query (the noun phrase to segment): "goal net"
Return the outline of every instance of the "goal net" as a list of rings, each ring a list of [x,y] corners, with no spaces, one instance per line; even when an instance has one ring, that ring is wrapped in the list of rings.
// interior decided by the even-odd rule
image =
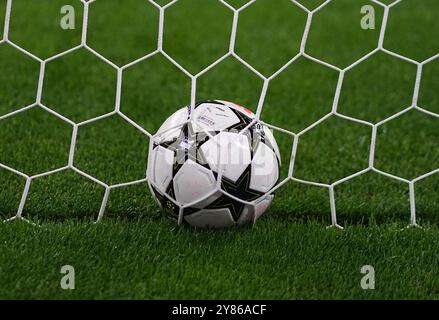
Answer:
[[[148,184],[146,170],[148,150],[160,123],[173,112],[185,105],[193,107],[201,99],[230,100],[246,106],[254,112],[257,120],[272,129],[281,147],[283,176],[275,187],[267,193],[281,193],[278,209],[291,214],[309,209],[302,203],[316,200],[290,186],[304,185],[325,192],[324,204],[314,209],[329,217],[331,226],[341,227],[338,220],[338,191],[352,182],[373,175],[399,184],[397,192],[407,199],[407,219],[412,227],[417,225],[418,185],[427,184],[426,210],[432,213],[438,209],[439,110],[437,97],[438,43],[434,34],[437,20],[427,9],[434,1],[426,1],[422,5],[412,0],[314,0],[229,0],[120,1],[110,0],[57,1],[2,0],[0,10],[3,27],[0,45],[0,171],[0,211],[6,220],[33,218],[25,212],[50,200],[64,208],[66,200],[79,205],[78,212],[93,211],[97,222],[104,217],[110,200],[119,190],[125,189],[124,198],[131,199],[130,187]],[[88,202],[74,193],[88,192],[86,188],[69,188],[63,193],[55,188],[41,189],[39,199],[31,198],[36,185],[46,179],[69,172],[99,186],[99,207],[87,207]],[[363,201],[353,200],[342,208],[347,211],[365,207],[381,183],[369,183],[367,179],[359,184]],[[409,27],[418,27],[411,36],[403,34]],[[131,210],[128,202],[120,210]]]

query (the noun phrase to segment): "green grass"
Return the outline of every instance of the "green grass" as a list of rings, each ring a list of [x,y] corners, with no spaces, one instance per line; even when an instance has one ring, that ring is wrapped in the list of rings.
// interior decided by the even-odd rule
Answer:
[[[97,225],[70,222],[63,224],[47,224],[39,229],[22,222],[1,227],[2,243],[0,250],[2,261],[0,294],[2,298],[145,298],[171,298],[175,299],[200,298],[262,298],[266,299],[347,298],[439,298],[439,271],[432,267],[439,263],[436,250],[439,244],[437,226],[427,230],[409,229],[401,231],[401,225],[391,224],[381,227],[349,227],[343,233],[336,230],[327,230],[320,224],[313,222],[293,223],[270,217],[251,229],[216,232],[196,232],[183,228],[173,227],[161,219],[143,219],[135,221],[113,220]],[[70,291],[59,290],[60,267],[67,264],[75,266],[77,289]],[[376,290],[363,291],[360,287],[361,265],[372,264],[376,271]]]
[[[396,298],[439,298],[438,238],[439,212],[439,174],[415,183],[417,219],[424,229],[401,229],[409,223],[410,207],[407,184],[373,173],[368,173],[335,187],[335,198],[339,223],[347,228],[343,231],[324,228],[331,222],[328,190],[291,181],[278,190],[273,204],[254,227],[221,231],[199,231],[178,227],[163,217],[145,183],[111,190],[104,218],[101,224],[90,223],[97,218],[105,188],[70,170],[32,180],[23,214],[25,218],[39,223],[39,227],[18,221],[0,224],[0,298],[177,298],[278,298],[282,299],[321,298],[391,299]],[[116,70],[84,49],[47,63],[41,102],[76,123],[106,113],[114,109],[117,78]],[[338,78],[336,71],[301,56],[270,82],[261,116],[264,121],[298,133],[331,111]],[[235,50],[238,54],[265,76],[269,76],[298,53],[306,15],[288,0],[259,0],[240,14]],[[375,123],[409,106],[415,84],[416,66],[393,57],[379,53],[346,73],[339,101],[339,113]],[[317,182],[330,183],[367,167],[372,127],[332,116],[299,138],[294,176],[298,178]],[[165,13],[164,50],[190,72],[196,73],[227,52],[233,14],[213,0],[183,0]],[[79,127],[74,165],[83,171],[109,184],[141,179],[145,174],[148,138],[117,115]],[[72,126],[37,107],[0,121],[0,162],[30,175],[38,174],[67,165]],[[159,54],[123,70],[121,111],[151,133],[174,111],[190,102],[191,79]],[[157,42],[158,10],[143,0],[132,0],[121,6],[117,0],[97,0],[90,8],[88,40],[93,49],[120,66],[154,50]],[[409,179],[439,168],[439,119],[417,111],[411,111],[378,128],[375,166],[381,170]],[[27,1],[13,0],[10,39],[44,59],[80,43],[82,11],[80,1],[41,1],[41,7]],[[375,47],[383,10],[377,7],[376,30],[365,31],[360,28],[360,7],[368,1],[336,0],[314,17],[306,49],[310,55],[338,66],[348,65]],[[432,36],[438,25],[432,13],[439,10],[437,1],[404,0],[392,10],[384,45],[392,51],[422,60],[439,51],[437,39]],[[227,99],[256,109],[263,80],[230,56],[197,80],[197,99]],[[0,116],[33,103],[36,98],[39,64],[3,42],[0,46]],[[26,179],[0,168],[0,216],[7,219],[16,213]],[[419,93],[419,107],[435,112],[439,110],[438,63],[436,59],[425,66]],[[276,131],[275,135],[281,150],[283,179],[287,176],[293,142],[292,136]],[[59,7],[70,3],[75,6],[77,30],[63,31],[59,26]],[[60,267],[67,264],[74,265],[77,278],[75,291],[60,290]],[[367,291],[360,289],[360,267],[367,264],[374,265],[376,272],[376,289]],[[319,0],[301,0],[310,10],[323,2]],[[0,32],[3,27],[5,0],[0,0]],[[408,19],[413,11],[416,28],[409,28]],[[229,0],[231,5],[239,7],[247,1]]]

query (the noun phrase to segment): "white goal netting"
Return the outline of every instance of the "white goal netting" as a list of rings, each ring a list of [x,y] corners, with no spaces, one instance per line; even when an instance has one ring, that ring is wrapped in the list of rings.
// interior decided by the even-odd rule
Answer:
[[[72,132],[68,162],[62,167],[46,172],[35,175],[29,175],[1,162],[0,167],[22,177],[26,181],[19,206],[16,215],[7,220],[23,219],[23,212],[28,196],[31,185],[36,179],[63,171],[71,170],[102,186],[105,190],[100,209],[97,215],[97,222],[104,217],[110,193],[115,189],[148,182],[146,175],[143,179],[111,185],[100,180],[75,166],[75,154],[78,131],[81,126],[115,115],[120,117],[144,134],[150,141],[155,138],[154,133],[147,131],[120,110],[124,70],[156,55],[161,55],[174,65],[191,80],[191,109],[195,106],[197,94],[197,80],[217,65],[229,57],[233,57],[262,80],[263,84],[256,110],[256,121],[260,121],[273,130],[290,136],[293,140],[290,162],[282,165],[289,165],[288,176],[278,184],[269,193],[281,188],[288,182],[292,180],[299,183],[327,189],[330,206],[331,225],[341,228],[337,221],[337,206],[335,194],[335,187],[350,180],[365,174],[371,171],[406,184],[409,192],[410,208],[408,215],[411,226],[417,226],[415,185],[422,180],[435,174],[439,173],[439,168],[418,176],[413,179],[407,179],[379,169],[374,166],[377,132],[379,127],[411,110],[416,110],[428,116],[439,118],[438,114],[418,106],[418,100],[424,65],[439,57],[439,53],[423,61],[417,61],[386,49],[384,43],[389,15],[393,7],[403,0],[397,0],[389,5],[376,0],[369,0],[384,10],[379,39],[375,49],[345,68],[341,68],[319,59],[307,53],[307,42],[314,15],[334,0],[328,0],[311,10],[296,0],[291,0],[292,4],[304,11],[307,16],[305,28],[303,33],[299,52],[292,59],[270,76],[266,76],[261,73],[253,66],[235,52],[235,42],[240,14],[258,0],[253,0],[248,2],[240,8],[235,8],[225,0],[218,0],[218,2],[233,13],[233,19],[228,52],[195,75],[180,65],[163,47],[166,15],[166,10],[181,0],[174,0],[162,6],[151,0],[145,0],[152,4],[159,13],[159,20],[156,50],[136,60],[122,66],[118,65],[98,52],[88,44],[87,39],[89,6],[94,2],[100,0],[81,1],[83,6],[83,13],[82,36],[80,45],[46,59],[42,59],[13,42],[9,37],[11,14],[14,0],[7,0],[3,38],[0,43],[8,44],[36,61],[40,64],[40,69],[37,94],[33,104],[0,116],[0,122],[32,108],[41,108],[57,117],[72,127]],[[109,113],[81,122],[75,122],[42,103],[42,94],[45,75],[46,64],[80,49],[85,49],[112,67],[117,70],[116,100],[114,110]],[[417,67],[416,81],[413,90],[411,105],[399,112],[381,121],[374,123],[355,118],[339,113],[338,108],[339,99],[343,84],[345,73],[378,52],[382,52],[386,54],[405,61]],[[289,66],[301,57],[311,60],[333,70],[338,73],[338,80],[332,106],[332,111],[299,132],[295,132],[267,123],[260,119],[266,95],[271,82]],[[327,119],[334,116],[370,127],[372,133],[370,141],[368,167],[362,170],[329,184],[303,180],[295,176],[295,161],[299,142],[302,136]],[[184,208],[190,205],[183,206],[172,199],[168,198],[180,207],[180,223]],[[235,199],[247,204],[251,204],[237,198]]]

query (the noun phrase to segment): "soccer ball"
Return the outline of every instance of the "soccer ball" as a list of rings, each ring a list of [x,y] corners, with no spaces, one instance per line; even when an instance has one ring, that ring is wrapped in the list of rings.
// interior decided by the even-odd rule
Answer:
[[[149,184],[160,206],[168,212],[170,217],[181,223],[186,223],[195,227],[209,227],[222,228],[255,222],[269,206],[274,196],[272,190],[279,178],[280,156],[278,146],[270,129],[254,119],[255,115],[249,110],[234,103],[214,100],[201,102],[196,104],[191,118],[189,106],[178,110],[165,121],[151,141],[147,172]]]

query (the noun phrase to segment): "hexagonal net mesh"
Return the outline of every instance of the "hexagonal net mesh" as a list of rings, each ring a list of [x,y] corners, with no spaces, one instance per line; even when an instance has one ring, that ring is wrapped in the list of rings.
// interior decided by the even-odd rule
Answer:
[[[286,63],[269,76],[264,75],[235,51],[239,16],[258,0],[248,1],[237,9],[225,0],[218,0],[217,3],[229,11],[233,18],[227,52],[197,73],[191,72],[176,60],[164,48],[165,17],[168,10],[181,0],[174,0],[160,6],[159,1],[147,0],[158,12],[158,31],[156,47],[152,52],[126,64],[118,65],[97,51],[88,43],[89,11],[90,5],[97,0],[81,1],[83,8],[83,17],[81,41],[79,45],[44,59],[37,56],[16,43],[9,36],[11,13],[14,0],[7,0],[3,37],[0,43],[7,44],[39,63],[40,68],[37,91],[35,102],[25,107],[0,116],[0,121],[17,115],[29,109],[40,108],[61,120],[72,128],[68,160],[62,167],[33,175],[25,173],[0,161],[0,168],[22,177],[26,181],[16,215],[8,220],[23,219],[23,212],[32,182],[39,178],[67,170],[71,170],[103,187],[105,191],[97,218],[98,222],[104,216],[110,194],[115,189],[148,182],[146,174],[144,178],[124,183],[113,184],[105,182],[75,166],[75,159],[78,131],[83,126],[113,116],[118,116],[153,142],[155,138],[154,134],[126,115],[121,109],[121,95],[124,73],[128,68],[159,55],[163,57],[187,77],[191,79],[190,98],[192,110],[196,103],[198,79],[210,70],[228,58],[233,57],[244,67],[260,78],[263,83],[256,108],[256,117],[254,121],[259,121],[273,130],[292,137],[292,144],[290,162],[282,165],[288,165],[288,176],[266,194],[284,186],[289,181],[327,189],[330,206],[331,226],[340,227],[337,221],[337,210],[334,188],[341,184],[369,172],[373,172],[406,184],[409,192],[410,208],[410,225],[417,226],[415,184],[422,180],[439,172],[439,168],[409,179],[378,169],[375,165],[375,154],[378,128],[392,120],[405,114],[411,110],[416,110],[430,117],[439,118],[439,114],[417,106],[423,69],[426,64],[438,58],[439,54],[434,55],[422,61],[418,61],[386,49],[383,44],[385,38],[389,15],[393,7],[405,0],[397,0],[389,4],[384,1],[372,0],[368,1],[379,7],[384,11],[378,39],[374,49],[344,68],[324,61],[310,54],[307,50],[310,29],[313,23],[313,17],[328,6],[333,0],[323,1],[313,9],[309,9],[299,1],[290,0],[291,4],[303,12],[306,19],[304,31],[301,35],[299,52]],[[117,75],[115,98],[115,106],[110,112],[81,121],[75,121],[46,105],[41,101],[47,64],[81,49],[85,50],[113,68]],[[416,78],[410,106],[377,122],[368,121],[342,114],[338,109],[340,97],[346,73],[379,52],[383,53],[412,65],[416,68]],[[286,69],[301,58],[305,58],[317,64],[322,65],[338,74],[331,111],[301,130],[296,132],[261,120],[261,115],[264,108],[266,95],[271,83]],[[371,132],[369,150],[368,167],[330,183],[323,183],[301,179],[295,175],[296,157],[299,142],[305,134],[315,128],[330,117],[335,117],[370,128]],[[180,207],[179,223],[182,221],[183,209],[192,204],[182,205],[169,196],[170,200]],[[250,202],[228,195],[238,201],[253,205],[257,200]],[[226,192],[220,189],[220,176],[216,191]]]

